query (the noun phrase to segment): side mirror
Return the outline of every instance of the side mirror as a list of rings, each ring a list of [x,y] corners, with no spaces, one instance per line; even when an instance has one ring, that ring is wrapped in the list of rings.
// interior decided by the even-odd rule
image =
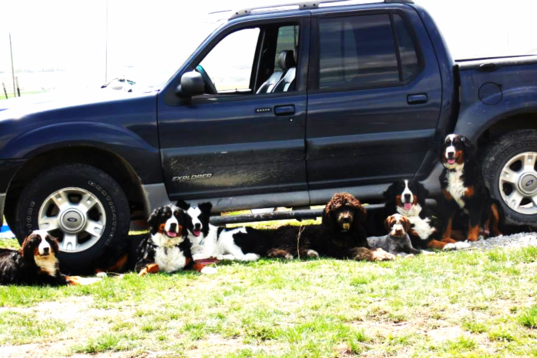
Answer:
[[[176,93],[181,96],[188,96],[190,97],[205,94],[205,83],[202,76],[199,72],[194,71],[190,71],[183,74],[181,78],[181,83],[178,87]]]

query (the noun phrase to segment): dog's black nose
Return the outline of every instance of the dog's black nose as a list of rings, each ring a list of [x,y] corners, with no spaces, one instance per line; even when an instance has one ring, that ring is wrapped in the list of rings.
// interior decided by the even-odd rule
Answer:
[[[404,198],[405,202],[410,202],[411,198],[411,195],[409,194],[404,194]]]
[[[454,153],[452,152],[448,152],[447,154],[447,158],[449,159],[453,159],[454,157]]]
[[[50,248],[47,247],[43,249],[44,254],[49,254]]]
[[[197,223],[194,225],[195,230],[196,229],[197,230],[201,229],[201,224]]]
[[[177,225],[176,223],[172,223],[171,225],[170,223],[170,231],[172,231],[172,232],[176,231]]]

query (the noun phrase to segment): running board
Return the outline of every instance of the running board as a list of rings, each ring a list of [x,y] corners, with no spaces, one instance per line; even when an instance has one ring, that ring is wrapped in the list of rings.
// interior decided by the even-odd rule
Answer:
[[[210,223],[216,226],[231,224],[246,223],[267,221],[286,220],[290,220],[294,219],[298,220],[307,219],[314,219],[322,216],[324,209],[310,209],[308,210],[284,211],[258,214],[221,216],[214,216],[210,218]],[[365,205],[364,208],[368,211],[384,208],[384,204]]]

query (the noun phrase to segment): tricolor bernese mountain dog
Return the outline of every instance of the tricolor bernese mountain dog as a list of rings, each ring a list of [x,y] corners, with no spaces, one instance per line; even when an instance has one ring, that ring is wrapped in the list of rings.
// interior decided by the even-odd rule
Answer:
[[[24,241],[20,250],[0,249],[0,284],[5,285],[42,285],[57,286],[80,283],[79,277],[72,277],[61,275],[58,257],[59,251],[59,246],[57,240],[49,235],[46,231],[40,231],[38,230],[31,233]]]
[[[212,204],[209,202],[202,203],[197,206],[192,206],[184,201],[180,201],[176,204],[186,212],[186,225],[188,238],[192,244],[192,256],[195,261],[211,258],[220,260],[255,261],[265,254],[268,248],[268,237],[261,231],[250,227],[228,228],[213,226],[209,221],[212,208]]]
[[[487,236],[491,234],[495,236],[502,235],[498,228],[500,219],[500,206],[492,198],[488,189],[485,184],[479,165],[475,157],[475,149],[469,139],[461,135],[451,134],[446,136],[439,159],[445,168],[440,177],[440,182],[444,199],[443,208],[447,219],[442,238],[447,239],[452,237],[453,221],[460,210],[469,217],[469,222],[467,236],[467,241],[476,241],[480,235]]]
[[[462,249],[471,246],[466,243],[456,241],[450,238],[442,239],[441,231],[443,226],[431,209],[426,206],[426,200],[429,196],[429,192],[420,182],[413,180],[399,180],[394,183],[383,193],[386,203],[384,212],[388,215],[392,213],[397,213],[407,217],[411,225],[408,234],[414,247],[424,249],[434,249],[445,250]]]
[[[380,237],[368,237],[368,243],[371,248],[380,248],[393,255],[398,255],[402,256],[420,254],[422,251],[415,249],[408,234],[411,229],[411,224],[408,218],[399,214],[394,214],[387,217],[384,223],[385,227],[388,232],[387,235]]]
[[[149,233],[140,244],[137,255],[137,261],[135,268],[139,275],[143,276],[149,273],[154,273],[161,272],[172,273],[186,268],[192,262],[191,251],[191,244],[187,237],[187,232],[185,227],[186,219],[186,215],[183,210],[174,205],[167,205],[154,210],[148,219]]]

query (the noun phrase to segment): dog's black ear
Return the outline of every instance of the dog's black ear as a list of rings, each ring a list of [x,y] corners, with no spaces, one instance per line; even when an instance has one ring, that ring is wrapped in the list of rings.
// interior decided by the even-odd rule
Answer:
[[[398,182],[395,182],[388,187],[386,191],[383,192],[383,197],[388,201],[389,201],[395,197],[395,190],[397,183]]]
[[[34,261],[34,249],[40,244],[36,241],[38,241],[40,236],[36,234],[32,233],[26,237],[24,241],[20,250],[21,253],[23,257],[26,261]]]
[[[460,136],[462,142],[464,146],[464,154],[466,157],[466,159],[473,159],[476,153],[476,149],[472,142],[467,138],[463,136]]]
[[[329,202],[323,211],[322,218],[322,225],[324,225],[330,228],[331,228],[334,226],[333,219],[331,213],[332,209],[331,202]]]
[[[205,213],[206,215],[210,215],[211,211],[211,210],[213,206],[211,202],[206,202],[198,205],[198,207],[202,213]]]
[[[176,206],[182,209],[183,210],[187,211],[191,207],[190,204],[183,200],[178,200],[176,204]]]
[[[424,185],[419,182],[416,181],[417,191],[418,203],[423,206],[425,205],[426,201],[430,194],[428,190],[426,189]]]
[[[47,234],[46,239],[50,245],[54,254],[57,254],[59,251],[59,244],[57,239]]]
[[[158,231],[158,217],[160,212],[160,208],[156,209],[154,209],[152,213],[148,219],[148,224],[150,232],[153,235],[157,233]]]

